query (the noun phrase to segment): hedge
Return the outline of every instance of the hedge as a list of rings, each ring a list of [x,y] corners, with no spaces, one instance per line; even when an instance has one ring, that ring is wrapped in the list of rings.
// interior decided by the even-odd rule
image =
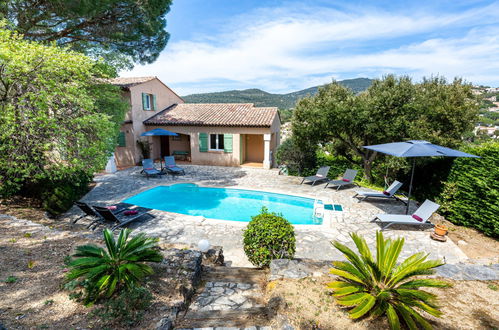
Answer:
[[[450,221],[455,224],[469,227],[473,227],[492,237],[499,238],[499,142],[490,142],[478,146],[468,147],[462,150],[481,157],[480,159],[472,158],[457,158],[452,165],[448,178],[444,184],[444,188],[439,200],[441,207],[441,213]]]

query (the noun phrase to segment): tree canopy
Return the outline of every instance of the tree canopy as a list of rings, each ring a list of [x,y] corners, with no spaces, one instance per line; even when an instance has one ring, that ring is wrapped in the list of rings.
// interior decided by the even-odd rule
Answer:
[[[94,61],[85,55],[52,45],[45,45],[24,39],[21,35],[0,27],[0,195],[14,194],[27,185],[48,180],[68,179],[77,172],[89,175],[102,168],[115,144],[116,134],[128,106],[121,98],[119,88],[103,82],[103,78],[108,78],[106,65]]]
[[[409,77],[397,77],[390,75],[382,79],[373,81],[372,85],[363,93],[357,94],[335,82],[325,86],[314,96],[302,99],[298,102],[293,116],[292,127],[295,144],[300,145],[303,150],[309,150],[311,145],[331,144],[336,153],[347,158],[353,163],[362,163],[367,179],[371,180],[371,169],[377,154],[361,147],[363,146],[414,139],[427,140],[434,143],[450,147],[455,147],[462,143],[462,137],[464,133],[471,130],[478,114],[478,102],[472,91],[472,86],[458,79],[450,83],[440,77],[425,79],[420,83],[414,84]]]
[[[10,23],[10,27],[23,34],[25,38],[36,41],[49,42],[53,41],[62,46],[68,46],[77,51],[94,56],[103,56],[109,63],[118,64],[137,62],[142,63],[150,63],[154,61],[165,47],[170,35],[165,31],[166,23],[165,15],[169,12],[172,0],[151,0],[145,1],[123,0],[6,0],[0,2],[0,19],[5,19]]]

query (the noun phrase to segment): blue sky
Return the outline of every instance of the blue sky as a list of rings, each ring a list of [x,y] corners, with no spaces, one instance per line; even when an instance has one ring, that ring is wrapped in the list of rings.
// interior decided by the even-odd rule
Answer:
[[[411,76],[416,81],[425,76],[442,75],[450,79],[459,77],[476,84],[499,86],[499,1],[318,1],[194,0],[176,0],[167,16],[170,41],[156,62],[149,65],[137,66],[131,71],[121,73],[125,76],[157,76],[181,95],[234,89],[257,88],[276,93],[285,93],[329,82],[333,79],[339,80],[360,77],[376,78],[391,73]]]

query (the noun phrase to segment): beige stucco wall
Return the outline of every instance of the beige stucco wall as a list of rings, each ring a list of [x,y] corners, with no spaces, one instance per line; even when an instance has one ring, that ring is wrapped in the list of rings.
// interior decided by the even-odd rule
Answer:
[[[132,124],[123,124],[122,131],[126,125],[131,125],[127,129],[128,132],[126,137],[127,141],[126,152],[118,149],[125,149],[123,148],[117,148],[115,154],[118,166],[127,166],[134,165],[140,161],[142,157],[140,150],[135,142],[140,138],[149,140],[149,142],[159,144],[159,139],[152,137],[140,137],[140,134],[147,130],[143,123],[143,121],[151,117],[158,112],[174,104],[184,103],[184,101],[158,79],[153,80],[134,86],[130,87],[129,90],[123,92],[123,96],[131,105],[130,111],[126,115],[125,120],[131,120]],[[155,94],[157,106],[156,111],[142,109],[142,93]]]
[[[170,152],[173,153],[173,151],[190,151],[190,135],[186,134],[179,134],[180,141],[179,139],[175,140],[174,136],[169,138],[170,146]]]
[[[118,166],[125,166],[129,164],[134,164],[134,155],[135,151],[134,147],[136,143],[133,136],[133,129],[131,124],[123,124],[120,131],[125,133],[125,137],[126,147],[116,147],[115,152],[115,159]]]
[[[271,134],[271,128],[255,128],[233,127],[209,127],[187,126],[147,126],[147,130],[151,130],[155,128],[162,128],[177,133],[190,135],[190,140],[191,162],[194,164],[215,165],[228,166],[237,166],[241,164],[241,141],[240,143],[241,134]],[[227,153],[220,151],[215,151],[199,152],[199,133],[216,134],[233,134],[233,153]],[[154,152],[159,154],[159,151],[155,151],[160,149],[159,139],[155,139],[152,147]],[[170,144],[170,150],[173,151],[172,144]]]
[[[180,140],[175,140],[170,136],[168,137],[169,143],[170,155],[174,151],[186,151],[190,152],[190,135],[186,134],[179,134]],[[152,141],[151,150],[151,155],[153,159],[161,159],[161,139],[158,135],[158,137],[151,137],[149,141]],[[151,130],[153,128],[146,127],[147,130]],[[164,127],[160,127],[164,129]]]

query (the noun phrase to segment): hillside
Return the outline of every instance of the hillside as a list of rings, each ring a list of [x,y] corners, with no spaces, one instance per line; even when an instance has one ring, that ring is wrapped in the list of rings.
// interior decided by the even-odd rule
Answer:
[[[235,90],[221,92],[194,94],[183,96],[184,100],[189,103],[253,103],[257,106],[274,106],[280,109],[286,109],[293,108],[298,100],[306,96],[315,94],[320,86],[313,87],[298,91],[285,94],[273,94],[257,89]],[[371,79],[365,78],[357,78],[339,81],[339,83],[351,89],[356,93],[363,91],[369,87],[372,81]]]

